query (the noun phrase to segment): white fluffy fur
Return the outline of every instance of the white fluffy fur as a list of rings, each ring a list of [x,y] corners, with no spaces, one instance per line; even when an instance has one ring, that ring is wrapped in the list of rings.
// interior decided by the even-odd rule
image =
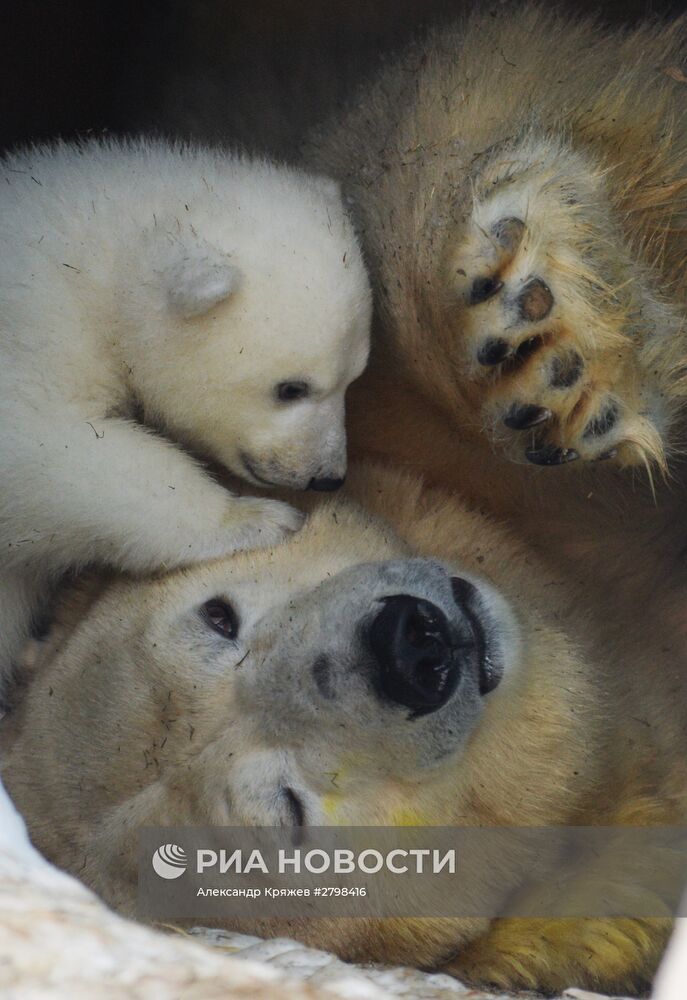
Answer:
[[[61,144],[19,152],[0,163],[0,681],[6,676],[47,581],[68,567],[96,561],[134,572],[191,562],[276,540],[299,525],[301,516],[279,501],[234,497],[214,481],[180,444],[211,458],[246,480],[303,489],[313,477],[338,478],[345,473],[344,393],[366,364],[371,297],[361,255],[334,182],[269,164],[215,152],[141,140],[128,143]],[[275,385],[296,379],[312,386],[309,398],[290,403],[276,401]]]
[[[685,993],[685,982],[687,982],[687,918],[681,918],[677,920],[674,934],[662,964],[657,974],[652,995],[655,1000],[683,1000]],[[681,912],[686,908],[683,902]]]

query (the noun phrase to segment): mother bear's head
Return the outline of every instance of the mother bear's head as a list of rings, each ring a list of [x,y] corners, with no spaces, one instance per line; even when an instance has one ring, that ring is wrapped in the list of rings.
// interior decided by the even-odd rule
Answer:
[[[531,561],[491,524],[443,497],[430,501],[413,480],[370,468],[355,475],[353,488],[367,509],[342,497],[317,506],[304,530],[275,550],[250,553],[149,580],[117,579],[79,587],[65,599],[50,637],[34,646],[34,674],[13,720],[3,779],[27,821],[35,844],[56,863],[75,872],[118,908],[134,912],[137,878],[137,829],[149,825],[507,825],[564,822],[576,802],[562,777],[593,759],[594,740],[575,720],[588,695],[585,672],[565,637],[532,615],[525,601],[515,607],[488,581],[509,558],[513,592],[521,590],[518,574],[535,586]],[[349,957],[430,964],[447,955],[464,936],[474,936],[478,922],[288,921],[241,928],[291,934]],[[398,533],[368,510],[386,503],[396,511]]]

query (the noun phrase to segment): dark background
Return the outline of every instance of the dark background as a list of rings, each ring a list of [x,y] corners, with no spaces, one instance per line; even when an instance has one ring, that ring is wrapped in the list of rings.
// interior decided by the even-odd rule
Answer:
[[[27,140],[79,133],[152,129],[224,137],[249,143],[256,120],[270,133],[275,149],[286,142],[296,114],[302,129],[349,95],[352,81],[375,69],[383,55],[395,49],[429,22],[461,13],[465,0],[180,0],[15,0],[4,0],[0,25],[0,145],[6,147]],[[611,0],[605,3],[567,0],[565,7],[579,13],[592,13],[611,23],[628,24],[645,15],[665,16],[685,9],[684,0]],[[483,6],[497,16],[503,0],[495,0]]]

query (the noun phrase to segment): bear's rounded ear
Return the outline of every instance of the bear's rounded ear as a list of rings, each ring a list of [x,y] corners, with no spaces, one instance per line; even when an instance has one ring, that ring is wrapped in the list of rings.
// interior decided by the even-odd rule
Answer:
[[[169,304],[173,311],[185,318],[197,317],[207,312],[237,291],[241,282],[241,271],[227,256],[209,246],[201,246],[186,252],[167,272],[167,295]]]
[[[342,201],[342,188],[339,181],[324,175],[316,175],[314,179],[316,187],[328,198],[334,201]]]

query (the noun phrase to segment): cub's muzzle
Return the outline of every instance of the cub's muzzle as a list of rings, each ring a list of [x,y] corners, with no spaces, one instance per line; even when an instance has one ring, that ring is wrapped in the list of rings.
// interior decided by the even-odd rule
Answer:
[[[310,479],[306,489],[323,492],[330,492],[338,490],[344,483],[346,477],[314,477]]]

